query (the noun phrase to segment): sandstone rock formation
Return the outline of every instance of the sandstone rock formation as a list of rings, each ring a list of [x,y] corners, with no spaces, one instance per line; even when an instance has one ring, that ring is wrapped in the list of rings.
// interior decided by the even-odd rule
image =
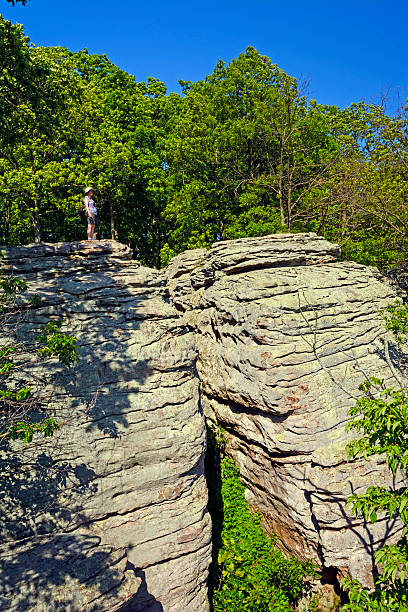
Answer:
[[[352,517],[345,507],[346,496],[373,483],[390,484],[388,471],[381,462],[345,462],[347,411],[359,395],[358,386],[366,376],[377,375],[393,386],[399,376],[397,351],[383,331],[377,310],[395,298],[395,289],[375,270],[351,262],[337,262],[338,248],[311,233],[236,240],[185,253],[175,258],[165,272],[145,268],[131,260],[128,248],[111,241],[32,246],[6,249],[4,269],[26,279],[41,301],[32,305],[16,331],[0,329],[0,343],[12,334],[27,339],[49,318],[64,318],[66,328],[79,339],[82,361],[71,372],[54,361],[42,367],[31,361],[24,369],[63,426],[53,439],[13,447],[12,452],[2,447],[0,486],[1,537],[0,610],[129,611],[199,612],[208,610],[206,583],[210,554],[210,520],[206,509],[207,493],[203,471],[205,433],[202,409],[226,429],[229,451],[236,457],[248,490],[248,501],[264,514],[266,528],[277,533],[284,549],[301,557],[316,557],[329,572],[341,570],[370,584],[373,549],[399,535],[400,525],[381,520],[372,526]]]
[[[338,248],[313,234],[298,234],[221,242],[208,251],[201,249],[179,255],[170,264],[167,273],[172,302],[184,313],[185,320],[196,332],[196,344],[199,356],[197,367],[202,386],[206,414],[217,421],[227,431],[230,451],[239,463],[251,504],[264,514],[266,528],[278,534],[284,549],[301,557],[315,557],[328,570],[347,572],[369,584],[372,570],[372,552],[387,539],[397,538],[401,525],[381,520],[373,525],[352,517],[345,507],[345,500],[353,492],[361,492],[370,484],[390,484],[389,472],[381,462],[345,462],[347,411],[359,395],[358,386],[367,376],[380,376],[391,386],[398,384],[397,364],[387,363],[396,357],[396,348],[389,345],[378,315],[378,309],[395,298],[395,290],[376,270],[349,262],[337,262]]]
[[[42,303],[31,308],[16,333],[19,338],[28,338],[49,318],[64,318],[64,326],[79,339],[81,363],[70,372],[54,361],[43,368],[31,365],[30,380],[38,380],[39,390],[63,426],[53,439],[14,447],[13,453],[3,448],[0,481],[1,540],[0,551],[0,609],[19,611],[141,611],[200,612],[208,609],[206,582],[211,554],[210,545],[211,533],[203,468],[205,441],[204,421],[200,408],[193,335],[183,324],[175,308],[170,304],[163,273],[140,266],[130,259],[130,250],[117,243],[106,241],[7,248],[4,269],[28,281],[30,294],[38,293]],[[1,329],[0,343],[11,329]]]

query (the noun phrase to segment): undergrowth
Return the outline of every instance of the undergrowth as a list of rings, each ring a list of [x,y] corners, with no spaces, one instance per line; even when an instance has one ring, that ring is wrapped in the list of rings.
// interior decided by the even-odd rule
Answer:
[[[305,592],[307,578],[312,578],[317,574],[313,562],[303,562],[293,557],[286,558],[275,544],[275,538],[268,537],[261,528],[262,515],[251,512],[245,498],[245,489],[241,482],[239,469],[234,460],[226,456],[221,459],[218,455],[210,466],[207,461],[207,471],[210,493],[210,510],[213,521],[213,539],[214,543],[213,560],[210,576],[210,595],[213,612],[292,612],[295,603]],[[210,432],[210,453],[216,446],[214,434]]]

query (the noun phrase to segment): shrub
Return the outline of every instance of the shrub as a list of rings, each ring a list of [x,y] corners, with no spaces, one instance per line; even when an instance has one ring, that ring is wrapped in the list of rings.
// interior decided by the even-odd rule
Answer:
[[[33,346],[31,337],[22,342],[12,341],[12,337],[24,320],[29,308],[38,305],[39,298],[35,295],[28,299],[25,306],[20,296],[27,291],[27,283],[12,276],[4,276],[0,274],[0,326],[7,340],[7,344],[0,342],[0,443],[18,439],[30,443],[36,433],[47,437],[51,436],[60,426],[58,422],[44,411],[40,396],[33,396],[30,385],[30,376],[25,372],[30,370],[33,359],[40,358],[47,359],[55,357],[66,367],[74,366],[79,360],[77,341],[75,337],[61,331],[62,321],[50,321],[40,327],[40,332],[35,338],[39,349]]]
[[[262,515],[251,513],[245,498],[245,489],[240,480],[239,468],[231,458],[225,456],[221,461],[221,486],[223,521],[221,536],[221,548],[218,555],[218,583],[213,594],[213,612],[262,612],[266,611],[283,612],[292,610],[295,602],[305,592],[306,578],[315,576],[315,566],[311,561],[303,562],[292,557],[286,558],[275,544],[276,538],[268,537],[261,528]]]

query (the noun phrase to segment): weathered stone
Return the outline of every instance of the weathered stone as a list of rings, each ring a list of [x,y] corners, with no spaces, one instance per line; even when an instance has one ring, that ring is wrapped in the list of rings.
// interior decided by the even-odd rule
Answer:
[[[334,567],[370,585],[373,551],[387,539],[391,541],[400,535],[401,524],[380,519],[374,526],[352,516],[345,506],[345,500],[353,492],[361,492],[370,484],[392,484],[388,470],[381,461],[347,463],[345,456],[347,411],[359,395],[358,386],[368,376],[381,376],[390,387],[397,384],[397,347],[390,345],[377,311],[395,298],[395,290],[376,270],[353,263],[335,261],[339,248],[312,234],[272,236],[219,243],[206,253],[201,250],[177,256],[166,271],[173,303],[185,314],[185,321],[195,329],[199,357],[197,367],[207,416],[218,421],[227,432],[229,450],[237,459],[246,485],[248,502],[263,513],[266,529],[277,533],[284,549],[302,558],[315,557],[326,568]]]
[[[64,327],[79,339],[81,363],[71,371],[61,367],[55,359],[40,367],[33,362],[25,367],[50,409],[63,425],[51,440],[41,440],[30,445],[14,444],[13,452],[3,451],[0,491],[1,532],[0,561],[0,610],[39,611],[126,610],[183,612],[208,610],[206,582],[210,557],[210,520],[206,509],[207,493],[203,470],[205,430],[199,402],[199,386],[195,370],[196,355],[193,337],[170,302],[163,273],[145,268],[132,260],[129,248],[111,241],[32,246],[7,249],[3,267],[28,281],[30,295],[37,293],[41,301],[20,324],[16,338],[30,338],[48,318],[64,320]],[[3,339],[11,329],[0,330]]]
[[[374,269],[348,262],[337,262],[338,247],[313,234],[281,235],[217,243],[211,250],[199,249],[175,257],[165,273],[145,268],[132,260],[129,248],[111,241],[42,245],[6,249],[5,269],[27,279],[32,294],[40,297],[14,332],[7,326],[0,330],[0,342],[12,334],[27,341],[48,319],[63,319],[65,328],[78,337],[82,360],[72,371],[61,367],[55,359],[42,366],[35,359],[27,362],[20,377],[29,375],[35,390],[63,425],[54,438],[27,445],[15,443],[11,453],[3,449],[0,479],[1,544],[0,609],[20,611],[203,611],[208,610],[206,582],[210,557],[210,529],[203,466],[205,436],[201,402],[209,419],[217,419],[227,432],[229,450],[237,459],[246,485],[248,501],[263,513],[265,528],[278,534],[282,548],[301,557],[315,557],[333,577],[346,572],[370,585],[373,549],[400,536],[400,524],[380,519],[374,526],[352,516],[345,506],[347,496],[372,484],[391,485],[388,471],[382,461],[345,461],[347,411],[359,395],[358,386],[366,376],[381,376],[389,386],[399,384],[401,355],[383,330],[377,310],[395,298],[395,288]],[[333,590],[328,589],[327,606],[332,606]]]

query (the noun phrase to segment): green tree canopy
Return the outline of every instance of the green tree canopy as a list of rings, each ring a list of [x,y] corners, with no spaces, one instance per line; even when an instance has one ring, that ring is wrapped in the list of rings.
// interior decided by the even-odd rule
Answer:
[[[344,256],[363,263],[390,266],[407,259],[407,183],[408,118],[406,109],[391,118],[381,105],[353,104],[346,109],[324,106],[307,98],[307,84],[296,80],[251,47],[227,64],[219,61],[210,75],[195,83],[181,80],[182,94],[168,93],[163,83],[151,77],[141,84],[103,55],[91,55],[85,50],[75,53],[61,47],[43,48],[29,44],[22,27],[0,18],[0,243],[17,244],[43,240],[52,242],[84,238],[83,188],[90,184],[95,190],[99,218],[98,237],[113,237],[132,246],[136,256],[148,265],[159,266],[184,249],[211,245],[213,241],[285,231],[315,231],[341,244]]]
[[[308,104],[301,85],[254,49],[250,47],[228,66],[219,61],[213,73],[204,80],[196,83],[181,82],[185,96],[179,112],[173,116],[173,123],[167,146],[171,178],[175,187],[175,192],[164,213],[170,225],[168,252],[177,252],[188,247],[207,245],[218,239],[269,233],[276,231],[296,229],[302,216],[301,210],[311,190],[325,174],[336,153],[336,142],[330,135],[327,114],[315,103]]]

